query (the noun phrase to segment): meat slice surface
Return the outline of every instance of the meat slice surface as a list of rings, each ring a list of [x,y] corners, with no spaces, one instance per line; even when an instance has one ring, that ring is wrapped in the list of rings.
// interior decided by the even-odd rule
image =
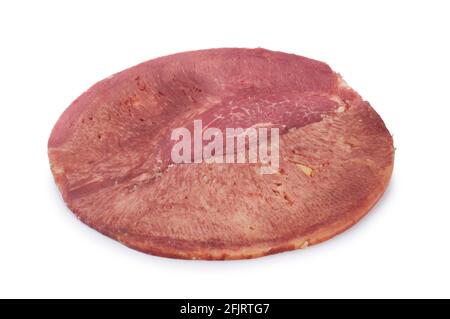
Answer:
[[[67,205],[81,221],[102,233],[142,252],[161,256],[191,259],[232,259],[251,258],[309,246],[326,240],[352,226],[370,210],[386,189],[393,169],[394,151],[392,138],[379,115],[326,64],[296,55],[259,49],[212,49],[174,54],[145,62],[100,81],[74,101],[58,120],[49,138],[48,151],[52,173]],[[172,130],[183,127],[192,132],[194,120],[202,120],[204,127],[213,127],[224,131],[228,128],[277,128],[279,132],[279,167],[270,174],[261,174],[262,163],[176,163],[170,155],[176,141],[171,139]]]

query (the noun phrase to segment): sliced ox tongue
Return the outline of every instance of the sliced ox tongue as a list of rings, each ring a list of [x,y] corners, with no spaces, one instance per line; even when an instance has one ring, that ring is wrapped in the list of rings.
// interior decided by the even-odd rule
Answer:
[[[168,257],[198,259],[228,259],[251,258],[304,247],[326,240],[350,227],[366,214],[382,195],[388,184],[393,167],[394,151],[392,138],[378,114],[334,72],[324,63],[295,55],[261,49],[213,49],[181,53],[152,60],[126,70],[99,82],[73,102],[57,122],[49,139],[48,150],[52,172],[65,201],[80,220],[104,234],[142,252]],[[172,130],[182,127],[193,133],[195,121],[202,121],[202,133],[213,127],[224,133],[227,128],[279,129],[279,167],[268,174],[260,174],[262,163],[206,163],[176,164],[171,153],[176,141],[171,139]],[[196,159],[191,147],[189,158]],[[237,149],[232,148],[230,152],[238,156]],[[275,144],[268,140],[267,148]]]

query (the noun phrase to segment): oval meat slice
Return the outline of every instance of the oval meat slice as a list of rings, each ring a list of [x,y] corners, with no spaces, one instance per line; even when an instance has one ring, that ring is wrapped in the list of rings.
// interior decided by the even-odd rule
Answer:
[[[48,151],[53,175],[66,203],[80,220],[104,234],[142,252],[161,256],[194,259],[230,259],[251,258],[304,247],[326,240],[350,227],[368,212],[386,189],[393,167],[394,151],[392,138],[378,114],[334,72],[324,63],[295,55],[261,49],[213,49],[175,54],[149,61],[116,74],[96,84],[72,103],[56,123],[49,140]],[[277,128],[279,132],[279,165],[270,173],[261,173],[262,162],[229,163],[207,162],[177,163],[171,156],[175,141],[170,138],[174,128],[186,128],[191,132],[196,120],[201,120],[205,128],[212,127],[224,131],[228,128]],[[213,156],[230,155],[226,150]],[[231,155],[236,155],[237,150],[232,148]],[[194,152],[187,157],[195,159]]]

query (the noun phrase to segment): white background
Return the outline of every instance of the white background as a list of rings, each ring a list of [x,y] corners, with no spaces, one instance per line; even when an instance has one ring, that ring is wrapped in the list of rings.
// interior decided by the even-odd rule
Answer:
[[[1,140],[0,211],[0,297],[147,297],[151,298],[240,297],[294,298],[309,297],[450,297],[450,191],[449,182],[450,90],[449,1],[290,1],[229,1],[122,1],[0,1],[0,136]],[[368,216],[347,232],[323,244],[301,251],[295,251],[253,260],[226,262],[212,262],[173,260],[141,254],[125,247],[80,223],[65,206],[54,183],[49,169],[46,146],[49,134],[58,117],[71,102],[95,82],[123,69],[152,58],[181,51],[214,47],[261,47],[295,53],[327,62],[377,110],[393,135],[397,150],[393,178],[387,193]]]

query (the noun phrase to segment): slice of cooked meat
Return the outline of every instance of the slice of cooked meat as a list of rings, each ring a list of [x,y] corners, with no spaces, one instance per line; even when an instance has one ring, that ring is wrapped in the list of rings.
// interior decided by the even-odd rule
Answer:
[[[196,259],[229,259],[250,258],[308,246],[326,240],[350,227],[368,212],[386,189],[393,167],[394,151],[392,138],[379,115],[326,64],[299,56],[260,49],[212,49],[177,54],[152,60],[126,70],[99,82],[73,102],[56,123],[49,140],[48,149],[52,172],[67,205],[84,223],[132,248],[151,254],[170,257]],[[190,127],[198,118],[219,128],[268,126],[280,128],[280,164],[275,174],[260,174],[261,163],[228,164],[206,163],[174,164],[170,157],[172,129],[179,127]]]

